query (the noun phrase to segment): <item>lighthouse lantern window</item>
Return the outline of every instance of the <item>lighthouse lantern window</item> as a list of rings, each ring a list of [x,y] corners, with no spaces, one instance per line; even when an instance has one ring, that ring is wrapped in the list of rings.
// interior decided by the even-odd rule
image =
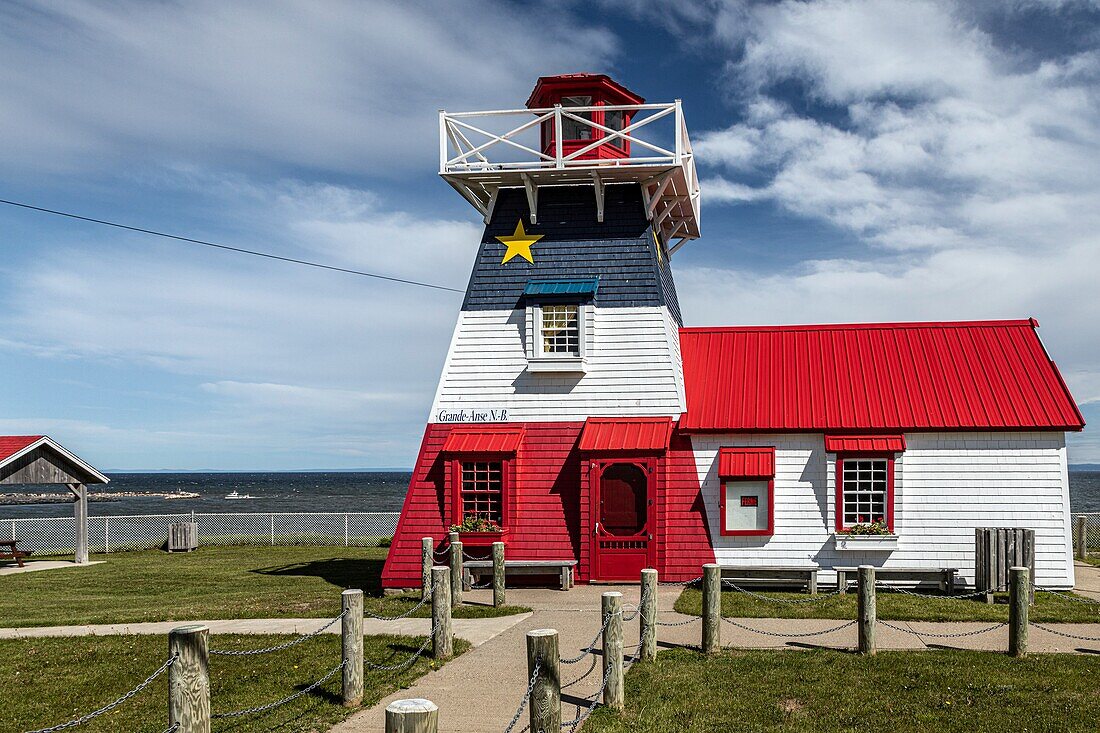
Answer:
[[[593,128],[574,119],[563,116],[562,123],[562,134],[563,140],[592,140]],[[569,96],[562,98],[561,103],[563,107],[592,107],[592,96]],[[576,116],[592,121],[592,112],[575,112]]]
[[[580,340],[579,307],[575,305],[543,305],[541,311],[542,354],[580,356]]]

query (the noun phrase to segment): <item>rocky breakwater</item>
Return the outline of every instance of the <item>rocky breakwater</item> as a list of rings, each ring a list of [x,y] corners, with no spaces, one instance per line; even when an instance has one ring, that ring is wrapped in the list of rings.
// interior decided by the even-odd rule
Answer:
[[[63,492],[35,493],[10,493],[0,494],[0,505],[22,505],[71,503],[75,498],[69,491]],[[90,492],[88,496],[89,502],[105,502],[118,501],[128,498],[150,498],[175,499],[198,498],[200,494],[193,492],[160,492],[124,491],[122,492]]]

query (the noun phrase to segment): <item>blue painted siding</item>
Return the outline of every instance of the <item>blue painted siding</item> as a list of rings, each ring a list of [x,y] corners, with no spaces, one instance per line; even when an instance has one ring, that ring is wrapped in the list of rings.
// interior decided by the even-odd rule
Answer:
[[[591,186],[567,186],[543,188],[539,191],[538,224],[531,224],[525,191],[521,189],[502,189],[492,219],[486,227],[463,305],[463,310],[507,310],[521,307],[525,287],[530,280],[599,278],[599,286],[592,302],[598,307],[642,307],[667,306],[678,323],[682,323],[673,280],[667,257],[658,257],[651,229],[644,213],[640,186],[636,184],[607,185],[605,195],[605,222],[597,223],[594,191]],[[533,264],[518,256],[501,265],[505,247],[494,237],[511,235],[521,219],[528,234],[544,235],[531,248]]]

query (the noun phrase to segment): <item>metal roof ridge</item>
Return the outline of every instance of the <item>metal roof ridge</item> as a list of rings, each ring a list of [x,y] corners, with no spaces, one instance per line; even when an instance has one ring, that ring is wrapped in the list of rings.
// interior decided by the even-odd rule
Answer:
[[[868,330],[892,330],[926,328],[1010,327],[1021,327],[1038,328],[1038,322],[1032,318],[1026,319],[1015,319],[951,321],[873,322],[849,323],[805,324],[763,325],[723,326],[702,326],[680,327],[680,332],[693,333],[776,332]]]

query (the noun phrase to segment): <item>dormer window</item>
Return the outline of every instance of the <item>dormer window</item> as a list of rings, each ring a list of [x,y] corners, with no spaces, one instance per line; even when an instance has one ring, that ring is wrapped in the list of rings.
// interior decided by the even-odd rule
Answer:
[[[523,293],[526,306],[526,351],[529,372],[566,372],[583,373],[586,369],[586,342],[589,336],[586,324],[592,314],[591,304],[598,285],[598,279],[533,280],[528,282]]]

